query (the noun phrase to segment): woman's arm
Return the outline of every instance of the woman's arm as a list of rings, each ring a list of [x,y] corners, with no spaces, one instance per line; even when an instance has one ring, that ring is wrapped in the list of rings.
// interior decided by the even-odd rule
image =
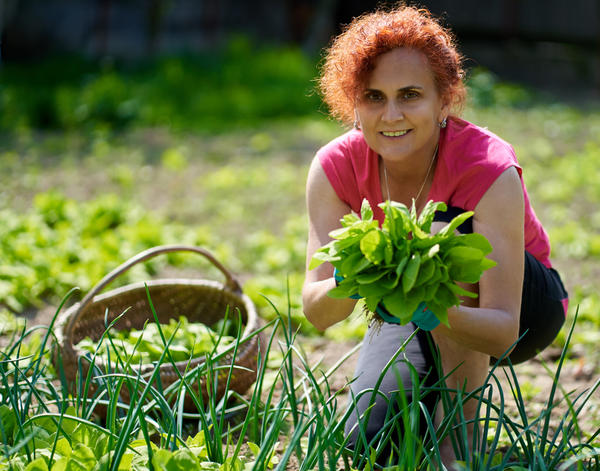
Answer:
[[[327,294],[335,285],[332,264],[324,263],[312,270],[308,270],[308,266],[315,251],[330,241],[329,232],[340,227],[340,221],[344,215],[350,212],[349,206],[340,200],[331,185],[317,157],[315,157],[309,170],[307,185],[306,197],[309,223],[305,280],[302,293],[304,313],[309,321],[320,330],[324,330],[328,327],[346,318],[353,310],[357,300],[349,299],[338,299],[330,298]]]
[[[485,236],[491,243],[493,250],[489,257],[497,262],[497,266],[484,272],[479,283],[478,307],[469,307],[465,305],[449,308],[448,315],[450,330],[442,324],[435,329],[434,333],[445,335],[471,349],[488,354],[497,358],[504,354],[518,339],[524,267],[524,199],[521,182],[516,168],[511,167],[501,174],[484,195],[475,209],[473,221],[473,231]]]

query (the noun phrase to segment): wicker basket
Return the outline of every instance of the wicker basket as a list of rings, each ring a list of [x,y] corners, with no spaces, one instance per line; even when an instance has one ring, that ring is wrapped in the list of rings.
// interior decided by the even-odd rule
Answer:
[[[113,328],[117,330],[141,329],[146,321],[154,321],[145,288],[147,284],[152,303],[161,323],[168,323],[170,319],[185,315],[190,322],[201,322],[209,326],[223,318],[228,310],[230,316],[237,316],[239,311],[244,327],[242,338],[246,339],[239,344],[228,389],[243,394],[255,380],[261,334],[255,332],[262,324],[250,299],[242,293],[240,285],[230,272],[207,251],[197,246],[156,246],[133,257],[108,274],[78,303],[73,305],[58,318],[56,332],[58,349],[54,353],[55,364],[60,355],[67,380],[74,385],[80,363],[82,375],[87,375],[89,367],[88,360],[79,361],[84,353],[75,346],[88,335],[94,342],[99,340],[108,324],[126,310],[126,314],[118,320]],[[103,289],[116,278],[135,265],[158,255],[178,251],[194,252],[203,255],[225,275],[225,283],[209,280],[179,279],[163,279],[131,284],[100,294]],[[180,378],[171,362],[165,362],[160,367],[160,381],[164,389]],[[204,356],[187,361],[178,362],[174,364],[181,373],[205,362]],[[196,392],[201,390],[205,403],[208,399],[206,377],[202,378],[200,389],[197,381],[193,381]],[[139,371],[146,380],[154,369],[152,364],[134,368],[135,372]],[[223,397],[227,379],[221,377],[217,383],[217,397]],[[196,410],[190,394],[186,394],[184,407],[188,412]],[[234,359],[232,353],[219,361],[220,366],[231,366]],[[125,402],[129,402],[127,387],[122,387],[121,396]],[[102,372],[105,366],[98,357],[95,364]]]

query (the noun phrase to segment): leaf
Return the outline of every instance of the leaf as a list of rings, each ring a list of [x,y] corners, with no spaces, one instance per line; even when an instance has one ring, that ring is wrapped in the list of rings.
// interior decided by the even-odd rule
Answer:
[[[479,263],[471,263],[469,264],[459,264],[451,265],[448,271],[449,278],[454,281],[469,283],[477,283],[481,277],[482,271]]]
[[[399,275],[392,271],[393,272],[388,272],[384,278],[380,279],[379,284],[383,287],[384,287],[390,291],[394,289],[398,284],[400,277]]]
[[[192,437],[191,436],[186,439],[186,444],[190,447],[201,447],[201,448],[206,446],[206,438],[204,430],[202,430]]]
[[[426,294],[426,291],[424,286],[416,286],[408,293],[410,297],[416,299],[414,300],[419,300],[419,302],[423,301]]]
[[[331,256],[336,256],[341,252],[348,249],[353,249],[354,247],[359,245],[361,239],[365,232],[366,231],[349,230],[344,236],[332,241],[328,245],[330,246],[328,251]]]
[[[171,460],[170,465],[167,469],[170,471],[188,471],[198,469],[200,463],[197,457],[189,449],[181,448],[175,452]]]
[[[403,273],[402,278],[402,287],[405,294],[412,288],[415,283],[419,270],[421,260],[420,255],[417,253],[412,255]]]
[[[443,202],[434,202],[431,200],[429,200],[421,212],[418,219],[418,223],[421,227],[424,232],[430,233],[431,227],[436,211],[440,211],[445,212],[447,209],[447,205]]]
[[[2,442],[5,443],[12,444],[12,439],[15,427],[16,427],[16,418],[15,413],[12,408],[5,405],[0,405],[0,438],[2,438]]]
[[[378,206],[383,209],[385,216],[386,216],[382,225],[382,230],[388,233],[393,241],[402,241],[408,234],[411,227],[409,211],[405,204],[393,201],[386,201]]]
[[[389,273],[381,269],[379,270],[360,274],[356,276],[356,282],[360,284],[369,284],[374,282],[382,278]]]
[[[493,250],[492,246],[485,236],[481,234],[477,233],[470,233],[468,234],[462,234],[457,236],[457,240],[463,245],[480,249],[484,255],[488,254]]]
[[[383,298],[382,303],[389,313],[400,319],[401,324],[405,324],[409,321],[407,320],[406,300],[406,296],[402,290],[397,289]]]
[[[344,241],[345,244],[352,244],[357,242],[353,239],[360,236],[364,233],[372,229],[378,223],[375,221],[366,221],[358,220],[351,226],[344,228],[340,228],[330,231],[328,235],[333,239],[335,245],[339,247],[340,241]]]
[[[360,250],[369,261],[376,265],[380,264],[383,260],[385,256],[385,238],[380,230],[375,229],[369,232],[360,240]]]
[[[445,261],[450,261],[450,263],[457,263],[464,264],[476,262],[478,266],[484,255],[481,250],[477,248],[465,246],[456,246],[449,249],[446,254],[444,258]]]
[[[358,293],[360,296],[365,298],[374,296],[381,297],[389,293],[391,290],[384,285],[377,283],[373,283],[369,284],[363,284],[358,286]]]
[[[169,464],[172,459],[173,453],[169,450],[161,448],[155,451],[152,456],[152,464],[155,469],[165,470],[169,469]]]
[[[258,457],[258,456],[260,452],[261,451],[259,446],[258,445],[254,443],[249,441],[247,444],[255,458]]]
[[[369,296],[371,297],[365,297],[364,301],[365,303],[366,308],[371,312],[375,312],[377,307],[381,301],[382,297],[373,296]]]
[[[425,293],[423,297],[423,301],[429,301],[434,298],[436,293],[439,286],[439,283],[435,282],[436,283],[429,284],[424,286],[424,291]]]
[[[427,302],[427,308],[432,311],[438,320],[443,324],[448,327],[450,327],[448,319],[447,311],[447,307],[442,304],[435,301],[436,297],[432,300]]]
[[[421,264],[418,276],[414,286],[419,286],[429,281],[434,274],[436,268],[436,264],[432,259],[427,259]]]
[[[122,457],[120,463],[119,461],[118,471],[128,471],[132,469],[134,467],[132,466],[133,462],[134,456],[132,452],[126,452]],[[105,471],[103,470],[107,468],[100,468],[101,471]],[[108,458],[111,457],[108,455],[104,455]]]
[[[352,212],[342,216],[344,217],[340,220],[342,227],[348,227],[352,225],[360,220],[359,216],[356,213]]]
[[[443,236],[444,238],[448,237],[453,234],[456,229],[464,222],[475,213],[472,211],[468,211],[459,215],[452,219],[452,221],[439,231],[437,235]]]
[[[394,254],[394,248],[390,241],[386,239],[386,243],[384,249],[384,262],[387,266],[388,265],[392,262]]]
[[[75,443],[73,448],[67,468],[71,470],[77,470],[86,471],[92,469],[97,461],[98,457],[96,457],[91,449],[87,446],[81,443]]]
[[[355,275],[370,266],[371,262],[360,252],[355,252],[346,258],[341,264],[338,269],[340,274],[345,278],[348,278]]]
[[[66,457],[70,456],[72,452],[72,450],[71,446],[66,438],[62,437],[57,441],[56,448],[56,453],[57,453],[61,456]]]
[[[406,296],[401,290],[397,289],[392,293],[384,297],[382,301],[385,307],[389,312],[391,314],[400,319],[400,323],[403,325],[410,321],[414,312],[417,308],[421,301],[415,297]]]
[[[344,280],[336,287],[332,289],[327,293],[329,297],[339,299],[344,299],[352,296],[357,294],[358,290],[356,286],[352,281]]]
[[[396,268],[396,273],[399,278],[402,274],[408,262],[410,257],[409,256],[405,256],[398,264]]]
[[[480,264],[480,268],[482,272],[494,267],[497,265],[497,262],[493,260],[488,258],[484,258],[481,262]]]
[[[48,466],[45,460],[41,457],[38,458],[32,461],[25,467],[25,471],[48,471]]]
[[[364,198],[361,205],[361,218],[364,222],[366,220],[370,222],[373,218],[373,212],[370,205],[368,199]]]
[[[467,290],[456,284],[452,283],[447,283],[443,286],[445,286],[449,289],[457,296],[463,296],[471,298],[478,298],[478,294]]]
[[[308,270],[312,270],[320,265],[324,262],[330,262],[342,259],[338,256],[333,258],[328,252],[318,249],[313,255],[309,264]]]
[[[436,293],[436,298],[437,302],[445,306],[449,307],[457,305],[461,302],[459,299],[449,287],[450,283],[441,283]]]

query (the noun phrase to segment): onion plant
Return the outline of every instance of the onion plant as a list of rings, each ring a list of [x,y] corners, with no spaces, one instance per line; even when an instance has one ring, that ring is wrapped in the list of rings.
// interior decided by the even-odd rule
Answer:
[[[164,336],[153,306],[152,311],[164,349],[149,376],[142,376],[118,350],[105,349],[102,358],[105,368],[100,370],[96,353],[81,358],[79,378],[74,388],[67,383],[59,360],[55,368],[49,363],[55,317],[34,351],[28,351],[28,339],[42,327],[22,328],[0,352],[0,470],[91,469],[118,471],[123,469],[224,470],[371,470],[375,469],[420,470],[442,470],[439,447],[442,440],[451,440],[459,459],[457,466],[464,470],[514,471],[531,470],[600,470],[600,429],[586,435],[580,422],[587,403],[600,390],[600,378],[587,392],[563,391],[560,377],[575,324],[571,328],[557,367],[543,366],[554,382],[542,411],[531,418],[513,365],[492,367],[484,387],[468,392],[448,388],[443,376],[432,384],[419,380],[414,367],[411,394],[405,394],[401,382],[394,397],[384,397],[391,404],[384,425],[374,437],[367,437],[366,429],[370,408],[358,419],[355,432],[358,439],[351,449],[345,429],[353,407],[365,395],[372,405],[380,393],[377,388],[387,370],[393,371],[395,361],[402,361],[403,344],[371,389],[353,393],[331,387],[333,374],[361,345],[344,354],[329,370],[309,361],[298,334],[292,327],[290,304],[285,315],[273,305],[274,320],[265,325],[256,368],[256,383],[243,395],[229,389],[235,364],[223,365],[226,353],[235,354],[244,341],[240,322],[235,341],[224,349],[214,348],[203,364],[180,373],[178,381],[166,387],[160,383],[159,366],[175,362],[168,350],[174,336]],[[478,412],[472,439],[467,439],[467,423],[461,409],[466,400],[478,402]],[[436,406],[446,412],[439,425],[423,400],[430,394],[439,398]],[[111,323],[98,343],[110,345],[114,340]],[[208,401],[196,388],[204,378],[209,386]],[[192,397],[194,412],[183,408],[185,396]],[[225,394],[217,395],[217,383],[225,381]],[[508,379],[509,391],[502,391],[500,377]],[[509,412],[509,396],[516,405],[516,414]],[[389,450],[387,461],[380,459],[382,450]]]

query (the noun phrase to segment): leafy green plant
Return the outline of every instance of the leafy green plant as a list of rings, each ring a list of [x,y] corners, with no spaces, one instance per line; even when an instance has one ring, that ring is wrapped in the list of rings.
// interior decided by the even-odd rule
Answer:
[[[217,345],[220,349],[227,348],[235,339],[229,334],[233,333],[232,326],[227,325],[215,326],[214,330],[202,323],[190,323],[185,316],[180,316],[178,320],[171,318],[169,324],[161,325],[160,329],[167,338],[171,339],[169,350],[170,354],[174,361],[184,361],[201,356],[214,350]],[[110,344],[105,343],[100,345],[87,336],[77,344],[78,348],[98,356],[105,356],[110,348],[113,354],[123,358],[127,363],[144,364],[155,362],[162,356],[164,347],[159,334],[159,327],[155,324],[148,324],[141,330],[134,329],[114,332]]]
[[[347,215],[341,220],[342,228],[331,232],[332,241],[316,251],[308,269],[312,269],[324,262],[330,262],[344,279],[327,294],[332,297],[346,298],[359,295],[363,299],[368,310],[374,313],[380,303],[403,324],[409,322],[418,306],[424,302],[440,321],[447,324],[447,308],[460,303],[459,296],[477,297],[460,286],[456,282],[477,283],[483,271],[494,266],[495,262],[484,257],[493,250],[486,238],[478,233],[455,235],[454,230],[468,218],[472,216],[473,212],[466,212],[456,217],[436,234],[429,234],[436,210],[446,210],[446,204],[429,201],[418,217],[414,205],[410,211],[404,204],[389,201],[379,204],[386,214],[381,229],[366,198],[362,205],[360,217],[352,213]]]
[[[143,209],[138,205],[121,200],[115,195],[105,195],[81,204],[57,191],[36,194],[33,208],[29,212],[21,213],[8,209],[0,210],[0,302],[17,313],[45,299],[56,303],[73,285],[87,291],[116,265],[146,248],[185,239],[200,245],[206,242],[201,235],[184,226],[166,225],[160,217]],[[150,277],[160,265],[150,262],[134,270],[133,276]],[[172,264],[180,263],[179,259],[171,257],[167,261]]]

